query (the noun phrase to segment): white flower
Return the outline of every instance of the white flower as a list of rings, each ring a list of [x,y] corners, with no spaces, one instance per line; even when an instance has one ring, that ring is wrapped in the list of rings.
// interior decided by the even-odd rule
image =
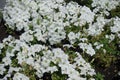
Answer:
[[[49,67],[51,61],[48,59],[44,57],[42,57],[42,60],[41,65],[44,67]]]
[[[81,15],[80,17],[80,21],[83,22],[80,24],[84,24],[83,25],[87,23],[85,22],[90,23],[94,20],[94,16],[95,14],[90,10],[91,9],[85,6],[83,6],[80,11]]]
[[[109,27],[111,28],[111,32],[115,33],[119,33],[120,29],[120,18],[117,17],[113,19],[114,23],[114,26]]]
[[[46,33],[42,34],[42,31],[38,29],[35,30],[36,33],[33,35],[36,37],[38,41],[42,41],[45,42],[47,38],[47,34]]]
[[[70,1],[66,7],[69,12],[70,15],[77,14],[78,14],[80,10],[80,5],[79,7],[78,3],[71,1],[71,3]]]
[[[8,44],[8,42],[15,40],[14,39],[10,34],[8,37],[3,39],[3,43]]]
[[[75,77],[71,77],[66,80],[86,80],[86,78],[79,77],[73,76]]]
[[[52,66],[54,67],[48,67],[43,69],[42,67],[41,69],[43,73],[47,72],[51,72],[52,73],[56,71],[58,71],[58,70],[56,66]]]
[[[69,41],[72,43],[70,44],[74,44],[77,38],[78,40],[80,36],[80,33],[79,32],[75,34],[74,32],[70,32],[68,35]]]
[[[73,45],[65,44],[64,43],[63,47],[69,47],[67,48],[73,47]]]
[[[63,3],[65,1],[63,0],[56,0],[57,3]]]
[[[13,78],[13,80],[29,80],[29,78],[25,75],[20,73],[16,73]]]
[[[43,50],[44,48],[45,50],[45,46],[44,45],[36,44],[31,46],[31,50],[33,50],[35,52],[39,52]]]
[[[17,1],[12,1],[12,5],[15,7],[9,6],[11,5],[6,5],[3,14],[4,12],[4,19],[5,19],[7,24],[9,24],[9,27],[13,29],[15,29],[16,26],[17,30],[22,30],[24,28],[26,30],[28,30],[28,26],[27,26],[29,18],[30,18],[30,13],[28,12],[29,10],[27,6],[26,5],[22,6],[24,5],[20,5],[22,4]],[[11,0],[7,0],[7,3],[11,2]]]
[[[65,54],[64,51],[63,52],[60,48],[56,48],[52,50],[54,57],[53,55],[52,60],[55,64],[58,63],[64,63],[62,64],[67,63],[68,63],[68,55]]]
[[[109,38],[109,43],[115,39],[115,35],[111,34],[112,35],[107,35],[105,36],[108,40]]]
[[[1,50],[4,46],[1,42],[0,44],[0,48]]]
[[[108,14],[108,10],[109,11],[116,8],[117,4],[118,6],[120,1],[118,0],[98,0],[100,1],[96,0],[93,0],[92,7],[96,7],[94,10],[95,13],[100,12],[102,12],[106,14],[106,11]]]
[[[11,60],[10,57],[5,57],[1,60],[3,61],[5,65],[10,65],[11,64]]]
[[[21,70],[21,68],[17,67],[10,67],[8,73],[11,74],[12,74],[13,71],[17,72]]]
[[[30,65],[34,66],[34,58],[33,57],[29,57],[26,59],[26,63]]]
[[[13,54],[15,53],[11,52],[6,51],[6,57],[13,57],[15,55]]]
[[[3,72],[7,70],[3,67],[6,66],[4,64],[0,64],[0,74],[3,75],[5,73]]]
[[[38,8],[38,6],[36,2],[32,0],[31,0],[29,4],[29,6],[30,6],[32,10],[37,10]]]
[[[103,47],[103,44],[101,44],[97,42],[94,43],[94,44],[96,47],[96,49],[101,49],[99,48]]]
[[[52,45],[58,43],[66,37],[66,34],[63,26],[62,23],[56,22],[52,22],[54,23],[50,25],[47,29],[48,29],[48,33],[49,41],[51,44]]]
[[[58,71],[57,67],[55,66],[51,67],[48,67],[47,70],[48,73],[50,71],[52,73],[56,71]]]
[[[20,40],[27,42],[33,41],[33,39],[34,39],[32,34],[29,34],[33,32],[31,31],[27,31],[20,36]]]
[[[4,46],[1,42],[0,44],[0,53],[1,55],[1,50]]]
[[[105,17],[100,16],[97,18],[97,22],[96,22],[93,24],[89,24],[89,28],[87,29],[88,33],[88,35],[94,36],[98,35],[102,33],[102,31],[104,31],[104,29],[103,29],[105,24],[106,24],[107,20],[105,19],[103,18]]]
[[[120,70],[118,73],[119,77],[120,75]]]
[[[30,5],[28,4],[32,1],[30,0],[22,0],[20,1],[26,5]]]
[[[65,45],[63,45],[63,47],[67,46],[69,49],[69,47],[73,47],[73,44],[78,40],[84,43],[78,44],[83,50],[83,51],[92,56],[96,53],[95,52],[93,48],[91,43],[86,43],[84,42],[88,42],[88,38],[84,38],[90,35],[95,36],[101,34],[101,32],[105,30],[103,28],[107,21],[103,16],[101,12],[100,15],[96,14],[89,8],[85,6],[82,6],[75,2],[71,1],[69,3],[65,3],[65,1],[63,0],[8,0],[3,12],[4,18],[4,19],[9,28],[18,30],[19,31],[24,30],[25,32],[21,34],[19,39],[15,39],[11,36],[3,40],[3,44],[7,45],[12,47],[12,50],[9,50],[9,48],[5,51],[7,56],[3,58],[2,61],[5,64],[1,66],[0,67],[2,69],[1,74],[3,74],[5,70],[4,65],[10,65],[8,72],[4,78],[5,79],[7,79],[7,77],[10,77],[12,72],[16,72],[13,78],[13,80],[29,80],[29,79],[25,74],[19,73],[20,69],[11,67],[11,61],[10,57],[12,56],[16,56],[17,61],[18,59],[18,64],[26,63],[27,64],[33,67],[36,71],[36,75],[40,78],[42,77],[45,72],[49,72],[54,73],[52,72],[58,71],[58,67],[62,68],[61,69],[62,74],[67,74],[69,78],[68,80],[86,80],[86,78],[82,78],[81,75],[86,75],[88,74],[92,76],[95,75],[95,71],[91,68],[90,64],[85,61],[79,53],[75,52],[74,54],[78,54],[74,60],[74,64],[69,61],[69,55],[62,50],[62,48],[53,48],[52,45],[60,43],[64,39],[68,38],[71,44]],[[87,23],[89,24],[87,29],[86,30],[87,32],[83,31],[86,34],[80,32],[76,33],[75,33],[71,31],[67,34],[65,30],[66,26],[72,26],[81,27],[86,24]],[[111,29],[113,28],[113,31],[111,30],[112,32],[117,33],[119,37],[118,31],[114,28],[118,28],[119,24],[117,21],[117,17],[115,22],[114,20],[114,26],[111,26]],[[96,0],[94,0],[93,6],[97,7],[96,11],[99,10],[99,6],[98,8],[97,6],[101,0],[95,3]],[[37,39],[38,43],[34,44],[33,44],[29,42],[34,41],[34,39]],[[99,4],[102,8],[104,5],[106,10],[111,10],[106,8],[109,8],[105,6],[103,1],[103,4]],[[94,17],[95,15],[97,18],[97,22],[93,23]],[[5,46],[0,44],[0,50],[5,47],[6,48]],[[57,65],[51,67],[50,64],[52,62]],[[104,10],[103,13],[108,14],[108,13],[109,12]],[[81,70],[81,72],[77,71],[76,67],[77,68]],[[103,46],[101,45],[97,47],[98,49]],[[118,4],[114,3],[114,7]],[[31,29],[30,25],[32,25],[32,30],[29,29]],[[108,0],[105,2],[107,4]],[[109,2],[109,6],[111,3]],[[112,37],[109,39],[113,39]],[[46,43],[49,42],[50,44]],[[43,44],[40,43],[43,42]]]
[[[79,43],[80,48],[84,49],[82,50],[84,51],[88,54],[92,56],[95,54],[95,50],[93,48],[91,44],[83,43]]]
[[[89,63],[86,62],[78,52],[76,52],[76,53],[78,57],[77,57],[73,60],[76,61],[73,65],[77,67],[77,68],[81,70],[80,74],[83,75],[87,75],[88,74],[92,76],[96,74],[94,68],[93,70]]]
[[[26,54],[24,54],[20,52],[17,54],[18,64],[23,64],[21,63],[26,61]]]

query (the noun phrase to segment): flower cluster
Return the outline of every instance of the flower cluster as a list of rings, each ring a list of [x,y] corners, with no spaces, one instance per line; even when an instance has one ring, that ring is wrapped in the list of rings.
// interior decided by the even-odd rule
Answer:
[[[0,49],[3,50],[7,47],[6,51],[5,52],[6,53],[4,57],[3,56],[2,61],[0,65],[1,73],[2,76],[6,70],[8,71],[3,78],[3,79],[7,79],[11,77],[14,74],[13,80],[21,80],[19,79],[25,80],[29,80],[29,78],[27,76],[20,72],[24,71],[24,68],[21,66],[24,66],[26,64],[32,67],[32,69],[36,70],[35,75],[37,75],[40,79],[46,71],[47,72],[53,73],[59,70],[60,67],[62,75],[67,74],[69,78],[67,79],[69,80],[74,79],[78,80],[83,79],[87,79],[83,77],[79,77],[82,75],[87,76],[89,74],[91,76],[95,75],[95,73],[94,69],[91,68],[90,64],[86,62],[78,52],[73,53],[77,55],[75,59],[74,58],[74,63],[70,63],[69,59],[69,55],[60,48],[51,48],[47,46],[39,44],[30,45],[29,43],[22,41],[24,40],[19,40],[15,39],[11,36],[7,37],[9,38],[4,39],[2,44],[0,44],[4,46]],[[15,64],[13,58],[18,62]],[[9,68],[7,69],[4,67],[9,66]],[[2,50],[1,54],[4,54],[4,50],[3,52]],[[79,71],[77,69],[81,70],[81,73],[79,73]],[[18,65],[15,68],[14,65]]]
[[[3,56],[0,60],[0,71],[1,79],[6,80],[12,78],[14,79],[12,80],[34,80],[37,78],[41,79],[44,75],[44,73],[50,73],[51,75],[57,73],[58,71],[60,75],[64,76],[66,77],[62,80],[86,80],[89,78],[90,80],[94,80],[94,76],[96,73],[89,63],[85,61],[81,54],[86,54],[92,56],[96,54],[96,51],[101,49],[102,48],[106,48],[104,44],[103,46],[102,40],[104,39],[108,40],[109,43],[113,41],[116,37],[120,38],[120,18],[118,17],[114,17],[109,19],[105,17],[109,15],[109,11],[116,8],[116,6],[118,6],[120,2],[119,0],[98,0],[100,1],[93,0],[93,1],[90,9],[89,7],[84,5],[84,6],[80,5],[76,2],[71,1],[67,3],[63,0],[6,0],[6,5],[3,12],[3,17],[6,23],[6,24],[10,29],[23,32],[19,37],[19,39],[15,39],[14,37],[10,36],[9,36],[3,40],[0,44],[0,56]],[[76,48],[76,46],[78,46],[77,48],[81,49],[83,51],[73,51],[69,53],[71,47]],[[103,35],[104,38],[100,40],[100,35]],[[33,71],[34,72],[30,75],[29,71]],[[94,41],[94,37],[95,38],[99,41]],[[106,31],[106,33],[102,32]],[[107,40],[106,43],[107,45]]]

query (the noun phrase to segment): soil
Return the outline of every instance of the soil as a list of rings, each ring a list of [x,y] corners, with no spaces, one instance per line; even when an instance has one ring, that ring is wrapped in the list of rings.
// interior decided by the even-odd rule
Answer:
[[[120,63],[120,56],[117,56],[117,59],[113,62],[112,62],[110,66],[107,67],[101,66],[103,64],[99,62],[101,61],[98,60],[94,62],[96,72],[98,72],[102,74],[103,76],[104,74],[104,80],[120,80],[120,75],[118,75],[118,71],[120,71],[120,65],[119,67]]]
[[[1,20],[0,25],[0,42],[3,42],[1,41],[9,35],[6,33],[6,27],[5,29],[3,20]]]
[[[3,39],[8,37],[10,35],[14,36],[17,40],[18,39],[20,34],[22,33],[15,31],[10,34],[7,30],[7,27],[5,25],[5,21],[2,19],[0,23],[0,41],[1,43]]]

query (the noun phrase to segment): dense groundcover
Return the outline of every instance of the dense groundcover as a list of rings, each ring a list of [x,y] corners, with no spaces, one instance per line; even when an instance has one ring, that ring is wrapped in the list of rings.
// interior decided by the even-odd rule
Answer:
[[[0,80],[120,80],[120,22],[120,0],[6,0],[6,4],[4,8],[0,14]]]

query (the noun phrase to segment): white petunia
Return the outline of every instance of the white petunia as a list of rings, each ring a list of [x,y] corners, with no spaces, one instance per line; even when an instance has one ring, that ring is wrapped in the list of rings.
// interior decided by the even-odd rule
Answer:
[[[111,31],[111,32],[116,33],[120,34],[119,33],[120,29],[120,18],[117,17],[113,19],[113,23],[114,25],[110,27]]]
[[[80,46],[81,49],[82,47],[83,51],[92,56],[95,54],[95,50],[93,49],[92,44],[82,43],[77,44]]]
[[[10,57],[5,57],[1,60],[3,61],[5,65],[10,65],[11,64],[11,60]]]
[[[1,42],[0,44],[0,53],[1,55],[1,50],[4,46]]]
[[[12,72],[16,71],[14,72],[18,72],[22,69],[19,67],[11,67],[10,65],[8,72],[8,74],[12,74]]]
[[[69,40],[71,44],[74,44],[75,43],[78,38],[79,40],[80,35],[79,31],[78,33],[70,32],[68,35]]]
[[[30,65],[34,66],[34,58],[33,57],[29,57],[26,59],[26,63]]]
[[[104,28],[103,30],[104,26],[108,20],[104,19],[104,17],[103,16],[99,16],[98,18],[97,16],[97,22],[96,22],[93,24],[89,24],[89,28],[87,29],[88,33],[88,35],[95,36],[99,35],[103,32],[101,31],[104,31]]]
[[[13,80],[29,80],[29,78],[25,75],[20,73],[16,73],[13,78]]]
[[[35,30],[36,33],[33,35],[36,37],[38,41],[42,41],[45,42],[47,38],[47,33],[42,34],[42,31],[38,29]]]
[[[85,6],[83,6],[80,11],[81,14],[80,19],[82,25],[83,23],[83,25],[87,23],[85,22],[89,23],[93,22],[94,18],[94,14],[95,16],[94,12],[91,11],[90,8],[89,8]]]
[[[4,64],[0,64],[0,74],[3,75],[6,70],[4,67],[5,65]]]
[[[34,39],[33,35],[29,33],[34,33],[31,31],[27,31],[20,36],[20,40],[27,42],[33,41]]]

